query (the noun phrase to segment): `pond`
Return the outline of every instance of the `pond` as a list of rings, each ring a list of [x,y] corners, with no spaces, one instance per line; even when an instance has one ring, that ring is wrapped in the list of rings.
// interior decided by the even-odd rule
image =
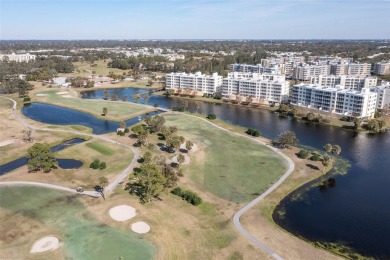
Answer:
[[[198,110],[195,101],[190,99],[188,103],[188,111],[196,111],[205,114],[213,113],[220,119],[233,124],[249,128],[259,129],[264,137],[274,139],[283,131],[290,130],[296,133],[301,145],[309,146],[322,150],[324,145],[328,143],[341,145],[342,151],[341,156],[350,163],[347,174],[335,176],[336,187],[325,190],[319,190],[317,181],[311,183],[295,191],[284,199],[281,204],[284,212],[283,218],[274,215],[275,222],[290,232],[310,241],[331,242],[345,245],[364,255],[385,259],[390,259],[390,201],[390,191],[390,132],[371,136],[364,133],[355,134],[337,127],[309,124],[290,118],[281,118],[275,113],[254,108],[202,102],[198,102]],[[150,95],[149,104],[158,104],[159,107],[170,108],[182,105],[180,99],[154,95]],[[112,90],[121,96],[128,95],[130,100],[131,95],[146,91],[130,88]],[[81,95],[85,98],[103,98],[104,90],[86,91]],[[302,199],[296,201],[297,193]]]
[[[67,108],[54,105],[39,103],[33,103],[25,105],[22,109],[22,112],[25,116],[37,121],[48,124],[61,125],[80,125],[92,128],[92,132],[95,134],[103,134],[111,132],[115,132],[118,127],[119,129],[119,122],[112,121],[99,119],[89,114],[75,110]],[[153,112],[137,117],[132,118],[125,121],[126,125],[129,126],[133,125],[137,123],[145,117],[155,115],[161,113],[161,111],[156,111],[158,112]]]
[[[27,164],[29,159],[26,157],[22,157],[20,158],[0,166],[0,175],[2,175],[6,173],[14,170]],[[57,159],[58,166],[63,169],[75,169],[80,168],[83,164],[83,162],[78,160],[72,159]],[[54,146],[50,148],[51,152],[56,152],[66,148],[70,146],[84,142],[85,140],[81,138],[73,138],[62,143]]]

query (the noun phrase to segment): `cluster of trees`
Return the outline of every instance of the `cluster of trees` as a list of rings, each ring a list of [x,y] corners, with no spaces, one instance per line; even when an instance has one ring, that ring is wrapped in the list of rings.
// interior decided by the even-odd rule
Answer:
[[[75,76],[77,77],[68,78],[67,81],[70,82],[70,85],[75,88],[83,88],[81,87],[88,88],[93,88],[94,86],[94,82],[89,80],[88,78],[79,76]]]
[[[214,114],[208,114],[207,118],[211,120],[213,120],[217,118],[218,117]]]
[[[250,128],[244,133],[248,133],[247,134],[255,137],[259,137],[261,133],[259,132],[261,131],[254,129]]]
[[[378,133],[386,130],[386,121],[382,118],[375,118],[368,120],[368,121],[364,126],[364,128],[373,133]]]
[[[194,192],[187,190],[183,190],[179,187],[175,187],[171,192],[173,194],[182,197],[182,199],[195,206],[196,206],[202,203],[202,199]]]
[[[7,94],[9,94],[18,93],[21,98],[28,96],[30,90],[33,90],[34,86],[26,81],[21,79],[15,79],[13,80],[9,80],[1,82],[0,87],[0,93]]]
[[[34,145],[27,150],[28,157],[29,159],[27,165],[30,172],[40,171],[42,170],[45,172],[50,172],[52,168],[57,168],[57,163],[56,159],[54,155],[51,151],[49,145],[45,143],[35,143]]]
[[[90,164],[90,168],[95,169],[103,170],[106,169],[107,165],[106,166],[106,162],[102,162],[98,159],[96,159]]]
[[[114,59],[106,65],[111,68],[116,68],[124,70],[128,70],[130,69],[134,70],[138,70],[142,68],[146,70],[157,71],[167,71],[166,61],[167,63],[167,61],[165,57],[161,56],[137,56],[139,57],[134,57],[124,58]]]
[[[308,112],[306,116],[301,119],[303,119],[307,121],[308,122],[312,122],[321,123],[321,122],[323,119],[321,115],[320,114],[316,114],[311,112]]]
[[[295,105],[287,104],[280,104],[279,109],[278,107],[277,112],[279,112],[281,116],[285,117],[290,116],[294,117],[298,112],[297,107],[293,106]]]
[[[341,146],[337,145],[326,144],[323,148],[327,154],[321,155],[317,152],[311,152],[307,150],[303,149],[300,150],[297,155],[301,158],[304,159],[309,159],[313,161],[321,161],[322,165],[324,166],[323,171],[324,174],[326,170],[330,165],[330,167],[329,171],[331,169],[333,165],[334,158],[333,156],[339,155],[341,152]]]

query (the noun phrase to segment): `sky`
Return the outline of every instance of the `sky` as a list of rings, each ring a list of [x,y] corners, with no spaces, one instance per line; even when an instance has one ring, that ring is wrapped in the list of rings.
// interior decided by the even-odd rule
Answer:
[[[261,39],[390,39],[390,0],[51,0],[50,0],[0,0],[0,40],[19,39]]]

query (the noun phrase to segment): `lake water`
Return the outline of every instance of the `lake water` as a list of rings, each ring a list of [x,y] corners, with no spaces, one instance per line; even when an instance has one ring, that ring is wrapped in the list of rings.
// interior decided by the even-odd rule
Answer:
[[[0,166],[0,175],[2,175],[13,170],[14,170],[27,164],[29,159],[27,157],[24,157],[20,158]],[[83,162],[78,160],[72,159],[57,159],[58,166],[63,169],[75,169],[80,168],[83,164]],[[86,140],[79,138],[73,138],[62,143],[51,147],[50,150],[54,153],[58,151],[62,150],[70,146],[84,142]]]
[[[225,104],[219,104],[199,102],[200,106],[198,112],[205,114],[212,113],[216,114],[218,118],[233,124],[260,130],[263,136],[274,139],[283,131],[290,130],[296,133],[301,145],[310,146],[322,150],[323,146],[328,143],[341,145],[342,151],[341,156],[352,164],[345,175],[335,175],[336,187],[321,191],[317,186],[316,182],[308,184],[292,193],[282,201],[281,206],[285,212],[283,219],[274,213],[275,222],[293,234],[312,241],[329,242],[343,244],[364,255],[386,259],[390,259],[390,138],[390,133],[385,133],[372,136],[364,133],[356,134],[336,127],[311,125],[289,118],[279,118],[278,114],[271,112],[254,108],[236,106]],[[180,99],[151,95],[148,104],[157,104],[164,109],[182,105]],[[146,91],[138,89],[127,88],[123,89],[109,90],[110,94],[114,92],[120,96],[129,95],[129,101],[131,96]],[[83,92],[83,98],[103,98],[104,90]],[[194,100],[188,100],[188,109],[192,112],[196,111],[196,105]],[[300,194],[301,200],[293,200],[296,194]]]
[[[49,124],[62,125],[80,125],[92,128],[92,132],[95,134],[103,134],[111,132],[115,132],[118,127],[119,129],[119,122],[112,121],[99,119],[89,114],[75,110],[59,106],[40,103],[30,103],[32,104],[27,104],[22,108],[22,112],[25,116],[40,122]],[[146,116],[150,116],[155,115],[161,113],[161,111],[156,112],[151,112],[147,114],[137,117],[132,118],[125,121],[126,125],[129,126],[136,124]]]

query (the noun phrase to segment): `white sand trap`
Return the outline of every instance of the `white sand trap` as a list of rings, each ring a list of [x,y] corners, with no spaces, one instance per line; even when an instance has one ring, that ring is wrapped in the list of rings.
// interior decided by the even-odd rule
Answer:
[[[60,92],[57,92],[58,95],[62,95],[67,94],[70,92],[64,91]]]
[[[15,140],[9,139],[8,140],[2,141],[0,143],[0,147],[5,146],[11,144],[15,142]]]
[[[126,221],[136,216],[136,209],[130,206],[126,205],[121,205],[112,208],[109,210],[109,214],[111,217],[113,219],[117,221]]]
[[[34,243],[30,251],[30,253],[38,253],[55,250],[56,249],[60,246],[60,243],[58,238],[54,236],[46,236],[34,242]]]
[[[73,96],[69,95],[62,95],[62,97],[67,98],[73,98]]]
[[[136,233],[141,234],[148,233],[150,231],[150,227],[147,223],[140,221],[141,222],[137,222],[133,224],[132,223],[131,229]]]
[[[36,96],[47,96],[47,94],[38,94],[40,93],[36,94]]]

